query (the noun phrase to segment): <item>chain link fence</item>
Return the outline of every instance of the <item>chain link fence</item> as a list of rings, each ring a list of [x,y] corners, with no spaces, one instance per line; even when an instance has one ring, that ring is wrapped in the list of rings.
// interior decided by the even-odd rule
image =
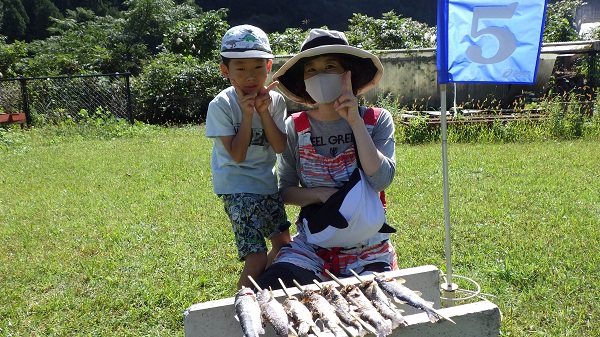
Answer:
[[[50,122],[65,119],[71,119],[75,121],[92,116],[97,113],[108,114],[116,118],[124,118],[133,123],[133,117],[129,79],[130,73],[121,74],[106,74],[90,75],[0,79],[0,113],[26,113],[28,124],[40,122]]]

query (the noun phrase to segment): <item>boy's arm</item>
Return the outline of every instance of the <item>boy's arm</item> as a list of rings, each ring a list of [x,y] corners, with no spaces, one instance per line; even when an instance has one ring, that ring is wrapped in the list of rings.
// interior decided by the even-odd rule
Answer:
[[[275,81],[267,87],[262,89],[258,94],[255,100],[255,104],[256,110],[261,119],[266,138],[276,153],[281,153],[285,149],[287,138],[285,133],[280,130],[277,126],[270,113],[269,108],[272,102],[272,99],[269,92],[280,83]]]
[[[259,114],[261,118],[265,134],[268,141],[273,148],[276,153],[281,153],[285,149],[286,143],[287,138],[285,133],[278,128],[270,114],[268,112],[265,114]]]
[[[242,119],[238,130],[237,131],[236,135],[230,136],[221,136],[219,137],[222,142],[224,147],[232,158],[235,161],[239,163],[245,160],[248,148],[250,144],[252,133],[251,127],[252,123],[252,117],[254,113],[254,103],[256,94],[244,95],[242,91],[238,89],[238,86],[234,84],[234,86],[238,95],[238,103],[242,110]]]

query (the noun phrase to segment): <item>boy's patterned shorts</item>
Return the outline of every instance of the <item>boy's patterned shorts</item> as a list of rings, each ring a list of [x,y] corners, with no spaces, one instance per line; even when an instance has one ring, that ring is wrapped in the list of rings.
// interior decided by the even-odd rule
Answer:
[[[267,246],[264,238],[270,239],[287,230],[290,226],[281,197],[278,193],[269,195],[265,195],[246,193],[239,193],[235,194],[225,194],[220,196],[224,204],[224,209],[230,220],[235,237],[239,258],[242,262],[249,253],[262,252],[267,252]]]

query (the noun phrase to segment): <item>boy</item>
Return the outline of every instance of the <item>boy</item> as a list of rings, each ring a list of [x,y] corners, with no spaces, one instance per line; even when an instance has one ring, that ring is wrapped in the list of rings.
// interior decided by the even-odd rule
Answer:
[[[206,125],[206,136],[214,139],[211,163],[214,191],[222,200],[234,232],[239,257],[245,264],[237,286],[254,287],[247,276],[257,278],[274,259],[280,248],[291,240],[288,221],[283,203],[278,191],[275,169],[276,154],[284,150],[286,142],[285,128],[286,106],[283,96],[271,91],[279,82],[274,82],[267,87],[263,86],[271,69],[273,57],[266,34],[259,28],[247,24],[230,28],[222,39],[220,54],[222,58],[220,65],[222,75],[229,80],[232,86],[219,93],[209,104]],[[265,238],[270,239],[272,248],[268,253]]]

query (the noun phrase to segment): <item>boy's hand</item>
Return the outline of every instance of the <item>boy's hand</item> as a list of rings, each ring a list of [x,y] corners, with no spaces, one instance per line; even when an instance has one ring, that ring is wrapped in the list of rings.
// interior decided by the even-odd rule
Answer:
[[[245,94],[241,87],[235,80],[230,78],[231,83],[236,91],[238,98],[238,102],[244,114],[250,117],[254,114],[255,108],[255,101],[257,93]]]
[[[268,87],[263,87],[259,92],[256,97],[254,102],[254,106],[259,115],[265,114],[269,114],[269,109],[268,109],[271,104],[271,100],[270,91],[280,83],[277,81],[271,83]]]
[[[334,102],[334,107],[341,117],[345,119],[351,124],[360,118],[358,107],[358,102],[357,98],[354,94],[352,88],[351,75],[351,71],[347,71],[342,77],[342,93],[340,97]]]

